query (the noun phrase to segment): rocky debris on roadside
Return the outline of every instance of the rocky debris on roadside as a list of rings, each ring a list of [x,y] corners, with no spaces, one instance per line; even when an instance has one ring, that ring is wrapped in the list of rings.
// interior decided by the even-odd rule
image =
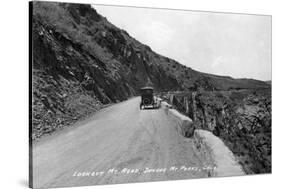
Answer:
[[[40,138],[42,135],[51,133],[56,130],[66,126],[70,125],[83,118],[98,110],[102,107],[102,103],[94,96],[87,92],[80,86],[73,82],[69,82],[62,78],[58,81],[56,79],[42,75],[40,77],[40,73],[33,74],[33,89],[32,114],[32,130],[33,128],[32,137],[33,140]]]

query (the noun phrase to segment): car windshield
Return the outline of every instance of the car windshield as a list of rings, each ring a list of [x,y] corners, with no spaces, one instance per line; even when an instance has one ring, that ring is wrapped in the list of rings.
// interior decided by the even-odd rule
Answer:
[[[153,90],[151,89],[142,89],[142,94],[147,94],[148,95],[153,93]]]

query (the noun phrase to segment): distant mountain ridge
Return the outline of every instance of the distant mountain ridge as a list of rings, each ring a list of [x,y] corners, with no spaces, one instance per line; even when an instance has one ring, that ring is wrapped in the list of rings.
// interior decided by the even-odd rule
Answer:
[[[32,60],[33,78],[33,117],[34,129],[38,131],[33,138],[38,138],[43,133],[51,132],[58,127],[79,119],[100,108],[104,104],[121,101],[138,94],[140,88],[151,82],[156,91],[197,90],[201,88],[205,90],[216,90],[271,88],[268,84],[262,81],[247,79],[234,79],[230,77],[213,75],[196,71],[169,58],[162,56],[151,50],[149,46],[143,44],[133,38],[125,31],[113,25],[97,12],[91,5],[48,2],[33,2],[32,34],[33,56]],[[51,120],[56,120],[55,124]]]
[[[272,81],[270,80],[264,82],[266,82],[266,83],[271,85],[272,83]]]

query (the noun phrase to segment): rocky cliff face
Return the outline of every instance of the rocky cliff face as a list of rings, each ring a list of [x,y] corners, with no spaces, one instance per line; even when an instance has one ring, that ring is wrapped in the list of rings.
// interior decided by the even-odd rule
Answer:
[[[161,61],[164,58],[156,54],[148,47],[131,38],[126,32],[115,27],[88,5],[37,2],[33,2],[33,9],[32,31],[33,37],[33,62],[32,66],[33,72],[33,139],[39,138],[43,134],[51,132],[59,128],[72,123],[82,118],[99,109],[105,104],[121,101],[138,94],[138,89],[148,83],[153,84],[156,90],[177,90],[181,88],[178,82],[174,76],[166,73],[164,69],[158,65],[157,61]]]
[[[271,91],[267,89],[263,89],[261,90],[220,91],[212,92],[205,91],[199,92],[174,94],[164,95],[178,110],[186,114],[192,118],[197,129],[202,129],[210,131],[215,135],[222,139],[236,156],[243,167],[246,173],[271,173]]]
[[[33,2],[32,16],[32,38],[33,54],[32,63],[33,81],[32,98],[33,118],[33,140],[43,135],[70,124],[96,111],[105,105],[124,100],[139,93],[139,88],[150,83],[157,91],[196,90],[200,88],[211,90],[217,90],[233,88],[265,88],[269,86],[262,81],[246,80],[236,80],[229,77],[217,76],[198,72],[182,65],[173,60],[155,53],[147,46],[133,38],[125,31],[114,26],[105,18],[97,13],[90,5],[46,2]]]

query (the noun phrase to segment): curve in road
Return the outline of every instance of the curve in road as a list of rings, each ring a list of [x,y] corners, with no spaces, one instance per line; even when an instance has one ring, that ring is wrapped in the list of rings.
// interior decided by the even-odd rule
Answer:
[[[33,182],[35,188],[77,186],[134,182],[186,179],[208,177],[209,170],[201,168],[208,166],[196,150],[193,140],[183,137],[177,130],[177,123],[170,119],[160,107],[160,109],[140,110],[139,107],[140,98],[136,97],[128,100],[108,107],[96,113],[94,116],[74,127],[66,129],[57,134],[46,137],[33,145]]]

